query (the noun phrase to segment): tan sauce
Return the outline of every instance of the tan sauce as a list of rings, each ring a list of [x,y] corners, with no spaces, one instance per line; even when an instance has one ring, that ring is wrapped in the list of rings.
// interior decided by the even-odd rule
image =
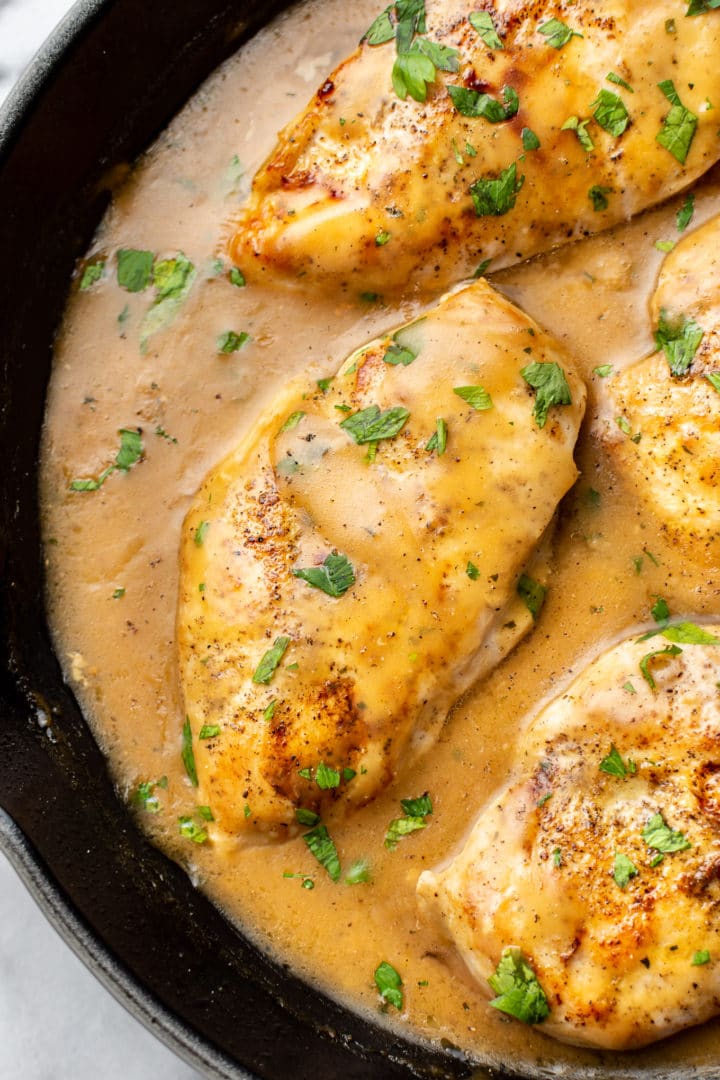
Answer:
[[[230,917],[316,985],[416,1037],[459,1045],[482,1063],[514,1063],[531,1073],[566,1062],[576,1075],[621,1076],[639,1068],[672,1070],[681,1063],[718,1064],[716,1023],[635,1055],[603,1055],[568,1048],[499,1015],[432,929],[419,919],[414,887],[420,871],[449,857],[511,765],[516,736],[544,699],[557,693],[584,662],[647,618],[651,595],[661,593],[677,613],[720,615],[717,574],[667,543],[656,519],[636,503],[592,436],[601,382],[592,369],[608,362],[619,368],[641,357],[652,346],[647,304],[663,257],[653,242],[676,237],[677,200],[628,226],[498,275],[493,282],[568,346],[589,383],[589,410],[577,454],[582,475],[562,507],[551,587],[538,627],[489,678],[455,708],[435,750],[373,803],[344,821],[327,819],[344,867],[365,856],[372,870],[372,884],[333,884],[298,838],[284,844],[219,852],[179,836],[178,815],[192,812],[196,800],[180,759],[181,710],[174,643],[178,543],[183,516],[206,471],[225,455],[259,411],[291,377],[305,372],[311,380],[332,374],[349,351],[420,310],[411,299],[399,307],[318,299],[305,291],[259,286],[247,267],[248,287],[239,289],[212,269],[226,221],[273,142],[275,131],[303,105],[327,71],[347,53],[378,11],[370,0],[351,6],[311,1],[278,20],[210,79],[119,189],[92,247],[113,265],[116,249],[135,246],[169,257],[182,250],[198,268],[198,280],[170,327],[151,338],[145,355],[139,349],[139,325],[152,293],[130,294],[117,287],[114,271],[87,292],[73,292],[57,347],[49,398],[41,478],[50,612],[58,654],[108,759],[119,789],[129,800],[139,782],[168,776],[168,790],[156,789],[161,813],[139,813],[141,823]],[[98,492],[70,493],[74,477],[96,476],[118,451],[118,428],[141,426],[146,458],[127,474],[112,475]],[[435,809],[427,828],[388,852],[382,844],[387,824],[399,814],[399,799],[430,791]],[[388,960],[404,978],[404,1015],[382,1015],[372,974],[379,961]],[[720,177],[698,184],[694,227],[720,210]],[[218,355],[216,340],[227,329],[248,332],[253,340],[231,355]],[[245,170],[238,185],[232,159],[236,153]],[[302,888],[302,874],[313,878],[314,889]]]

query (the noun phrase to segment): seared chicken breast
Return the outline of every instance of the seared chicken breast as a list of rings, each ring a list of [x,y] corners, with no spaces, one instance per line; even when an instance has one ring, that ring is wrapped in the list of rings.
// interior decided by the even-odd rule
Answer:
[[[182,535],[178,633],[179,667],[202,802],[213,809],[215,837],[250,833],[285,836],[299,808],[318,812],[331,801],[357,806],[367,801],[432,741],[454,699],[501,658],[530,627],[542,592],[530,565],[560,500],[576,478],[573,449],[584,410],[585,390],[568,356],[538,326],[481,280],[444,299],[421,319],[354,352],[335,378],[286,390],[230,456],[209,473],[187,515]]]
[[[608,395],[601,424],[601,437],[606,441],[637,497],[653,510],[670,536],[682,543],[695,558],[716,566],[720,547],[720,289],[718,285],[720,230],[720,218],[715,218],[682,240],[665,260],[651,305],[651,316],[659,351],[603,381]]]
[[[609,0],[599,6],[586,2],[552,2],[427,0],[427,4],[395,3],[385,10],[357,50],[330,74],[306,109],[279,134],[277,146],[255,177],[249,201],[232,225],[230,252],[239,265],[334,288],[341,284],[351,292],[444,288],[472,274],[482,261],[497,269],[567,241],[614,225],[690,184],[720,157],[715,104],[720,98],[720,12],[710,9],[689,17],[687,0]]]
[[[650,640],[629,640],[611,649],[588,667],[562,696],[547,706],[521,740],[514,775],[481,814],[461,852],[444,869],[421,874],[418,891],[483,987],[496,990],[495,1006],[531,1023],[541,1023],[543,1031],[568,1043],[615,1049],[637,1048],[720,1013],[720,646],[719,629],[683,623]]]

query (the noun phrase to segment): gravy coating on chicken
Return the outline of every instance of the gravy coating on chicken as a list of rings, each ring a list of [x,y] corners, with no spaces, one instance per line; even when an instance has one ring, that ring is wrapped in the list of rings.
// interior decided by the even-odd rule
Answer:
[[[288,388],[231,455],[208,474],[186,518],[182,532],[178,638],[180,675],[195,754],[201,801],[212,808],[215,835],[287,835],[298,807],[317,812],[332,802],[361,806],[431,743],[451,704],[471,683],[491,669],[532,625],[533,558],[562,498],[577,477],[573,451],[585,404],[585,388],[564,351],[531,320],[481,280],[445,298],[423,318],[354,352],[331,381]]]
[[[720,218],[716,217],[683,239],[664,262],[651,304],[651,318],[659,348],[656,352],[605,380],[607,396],[600,432],[638,499],[647,504],[662,522],[662,527],[698,561],[716,567],[720,551],[720,289],[718,285],[720,229]]]
[[[454,942],[473,975],[486,988],[505,952],[505,969],[518,959],[535,976],[546,999],[542,1009],[529,1015],[530,1022],[541,1020],[543,1031],[569,1043],[618,1050],[640,1047],[720,1013],[720,694],[720,629],[685,623],[667,631],[671,641],[702,640],[708,644],[672,644],[661,636],[623,642],[592,662],[562,696],[547,706],[521,740],[514,776],[483,811],[462,851],[442,870],[421,874],[418,892]]]
[[[390,6],[368,38],[328,76],[307,108],[280,132],[277,146],[256,175],[249,201],[231,226],[230,251],[237,264],[311,285],[344,286],[354,295],[371,289],[386,295],[405,289],[438,290],[469,276],[487,259],[494,271],[559,244],[613,226],[687,186],[720,157],[717,123],[711,104],[720,99],[720,12],[711,9],[689,17],[687,0],[612,0],[603,4],[508,0],[474,4],[452,0],[428,0],[427,5],[406,3]]]

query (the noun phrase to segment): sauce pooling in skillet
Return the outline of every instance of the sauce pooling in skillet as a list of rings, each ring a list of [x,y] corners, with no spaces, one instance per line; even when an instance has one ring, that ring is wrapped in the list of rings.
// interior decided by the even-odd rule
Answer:
[[[59,339],[49,395],[41,478],[50,612],[58,655],[102,747],[121,793],[131,802],[143,827],[243,929],[318,986],[416,1037],[459,1046],[480,1061],[537,1071],[563,1064],[575,1075],[611,1076],[717,1062],[717,1024],[707,1025],[631,1057],[571,1049],[500,1016],[416,908],[417,876],[450,856],[512,765],[515,743],[528,718],[601,650],[647,620],[653,595],[664,595],[673,611],[700,617],[720,614],[717,573],[710,555],[691,557],[666,539],[658,519],[635,499],[596,437],[604,364],[620,370],[652,350],[649,302],[664,255],[654,244],[678,238],[676,216],[682,197],[624,227],[491,277],[494,284],[570,349],[589,388],[589,408],[576,457],[582,475],[560,509],[550,590],[535,631],[455,708],[434,749],[365,808],[349,816],[325,819],[345,871],[363,861],[371,881],[333,883],[299,837],[280,845],[234,846],[200,842],[206,823],[181,758],[183,714],[176,669],[175,627],[180,529],[187,510],[207,471],[228,453],[259,413],[291,378],[324,379],[355,348],[423,310],[411,296],[398,306],[263,285],[246,265],[234,274],[227,259],[218,261],[226,222],[248,190],[250,178],[271,148],[277,129],[298,111],[328,71],[351,49],[378,11],[366,0],[351,9],[333,1],[299,6],[273,24],[211,78],[119,187],[79,276]],[[389,850],[383,843],[389,823],[401,815],[400,801],[426,793],[433,799],[427,826]],[[384,959],[403,979],[404,1010],[381,1015],[373,974]],[[720,211],[720,179],[711,174],[696,186],[693,228]],[[154,260],[157,286],[142,287]],[[91,480],[90,490],[70,490],[77,480]]]

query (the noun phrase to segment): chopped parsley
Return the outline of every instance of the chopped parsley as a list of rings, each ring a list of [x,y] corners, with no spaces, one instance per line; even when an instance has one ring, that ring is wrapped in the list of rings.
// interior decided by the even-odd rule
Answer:
[[[515,116],[519,109],[519,100],[517,92],[511,86],[504,86],[502,90],[503,104],[495,99],[490,95],[463,86],[453,85],[448,85],[447,89],[456,111],[467,117],[474,118],[483,118],[492,123],[497,123],[508,120]]]
[[[193,538],[195,545],[199,547],[203,546],[206,535],[210,525],[210,522],[204,520],[200,522],[195,530]]]
[[[594,149],[595,145],[591,137],[587,131],[587,125],[591,122],[587,119],[581,121],[578,116],[571,116],[561,125],[561,130],[569,130],[574,131],[581,145],[588,154]]]
[[[594,211],[599,212],[608,209],[609,203],[607,197],[612,191],[612,187],[600,185],[593,185],[588,191],[588,196],[593,206]]]
[[[198,780],[195,761],[192,738],[192,731],[189,718],[187,716],[182,729],[182,735],[181,756],[187,774],[194,788],[198,786]]]
[[[478,266],[472,275],[473,279],[478,279],[483,277],[486,273],[489,267],[492,260],[490,259],[484,259]]]
[[[442,456],[446,450],[447,442],[447,422],[442,418],[437,418],[435,431],[426,444],[425,449],[429,452],[436,451],[438,456]]]
[[[120,249],[117,253],[117,274],[118,284],[128,292],[140,292],[146,288],[152,279],[154,256],[153,252],[144,250],[132,249]]]
[[[489,175],[480,178],[471,185],[470,189],[476,216],[503,216],[515,207],[517,195],[523,186],[525,179],[524,175],[517,177],[517,167],[515,161],[496,176]]]
[[[664,118],[661,130],[656,136],[656,141],[671,153],[680,164],[684,164],[687,158],[697,128],[698,120],[697,116],[683,105],[672,80],[664,80],[657,85],[671,103],[670,113]]]
[[[140,327],[141,349],[144,350],[150,336],[170,324],[193,285],[196,275],[195,267],[183,253],[179,252],[174,258],[156,261],[153,270],[153,277],[156,293],[153,303],[143,319]]]
[[[325,825],[319,824],[302,836],[304,841],[310,851],[327,872],[333,882],[337,882],[341,875],[341,866],[336,847]]]
[[[161,808],[158,796],[154,793],[156,788],[167,789],[168,785],[168,781],[167,776],[163,776],[159,781],[148,781],[140,782],[133,797],[134,802],[142,808],[145,812],[155,814],[160,812]]]
[[[494,973],[488,980],[491,988],[497,996],[490,1002],[491,1006],[527,1024],[539,1024],[549,1016],[550,1010],[547,998],[533,970],[518,947],[512,946],[505,949]]]
[[[678,852],[691,848],[691,844],[682,832],[671,829],[664,820],[662,813],[656,813],[649,819],[644,828],[641,835],[647,846],[661,855]]]
[[[599,126],[615,137],[622,135],[630,123],[630,118],[626,108],[621,98],[613,92],[602,88],[596,98],[591,104],[590,108],[595,107],[594,117]]]
[[[201,728],[198,736],[199,740],[205,740],[217,737],[221,731],[220,725],[214,724],[204,724]]]
[[[141,429],[122,428],[118,432],[121,440],[120,445],[113,464],[105,468],[97,478],[75,479],[70,483],[70,490],[77,492],[95,491],[100,488],[107,478],[116,471],[128,472],[133,466],[143,459],[144,449],[141,437]]]
[[[623,761],[622,757],[614,744],[611,744],[611,749],[609,753],[601,762],[599,766],[600,770],[610,775],[622,778],[636,773],[636,765],[634,761],[628,759],[627,763]]]
[[[468,386],[454,387],[452,392],[455,394],[477,411],[487,411],[493,407],[493,403],[490,395],[481,385],[472,385]]]
[[[537,619],[545,601],[547,591],[546,587],[526,574],[522,574],[518,581],[516,589],[518,595],[522,600],[533,618],[534,623]]]
[[[668,240],[657,240],[654,244],[655,248],[661,252],[668,253],[673,250],[675,246],[675,242]]]
[[[666,656],[677,656],[683,652],[676,644],[672,646],[646,654],[640,661],[639,666],[643,677],[653,691],[656,689],[656,683],[650,669],[650,665],[656,658]]]
[[[720,8],[720,0],[690,0],[688,8],[686,12],[686,16],[694,16],[700,14],[706,13],[714,9]]]
[[[521,137],[523,149],[527,151],[534,151],[540,148],[541,144],[540,140],[534,131],[526,127],[524,127],[521,132]]]
[[[385,838],[384,845],[388,850],[394,850],[400,840],[416,831],[423,829],[427,826],[426,817],[432,814],[433,810],[431,799],[426,791],[422,796],[414,799],[400,799],[404,816],[391,821],[388,827]]]
[[[407,346],[399,344],[395,339],[392,344],[388,347],[383,357],[384,362],[392,366],[409,366],[417,357],[418,353]]]
[[[229,279],[232,284],[237,287],[246,287],[246,280],[242,271],[237,267],[232,267],[229,272]]]
[[[500,37],[494,25],[491,15],[485,11],[472,11],[468,17],[470,24],[477,32],[487,47],[491,50],[503,50],[504,46]]]
[[[381,998],[399,1010],[403,1009],[402,979],[393,966],[386,961],[382,961],[375,970],[374,975],[375,983]]]
[[[117,587],[112,594],[112,599],[120,599],[125,596],[126,590],[124,587]]]
[[[291,430],[297,426],[304,417],[306,415],[304,411],[298,410],[290,414],[279,430],[279,434]]]
[[[552,855],[553,865],[556,869],[561,867],[563,863],[562,850],[557,846],[553,851]]]
[[[610,72],[606,75],[606,79],[614,84],[622,87],[631,93],[634,93],[633,88],[624,80],[614,72]]]
[[[216,344],[218,353],[225,354],[230,354],[240,350],[244,344],[250,340],[250,335],[244,331],[238,333],[232,330],[227,330],[217,338]]]
[[[322,565],[303,569],[294,569],[292,572],[294,576],[303,580],[309,585],[320,590],[332,597],[340,597],[354,584],[356,579],[353,568],[346,556],[333,553],[327,556]]]
[[[340,423],[340,427],[347,432],[356,444],[364,444],[395,437],[402,429],[409,418],[410,414],[408,410],[398,406],[381,412],[379,406],[373,405],[349,416]]]
[[[264,653],[252,677],[253,683],[265,685],[269,684],[291,641],[290,637],[284,636],[280,636],[275,639],[272,647]]]
[[[695,951],[692,958],[691,963],[692,966],[702,966],[708,964],[710,961],[710,952],[706,949]],[[720,5],[720,0],[717,1]]]
[[[320,820],[319,815],[313,811],[305,808],[296,808],[295,813],[296,820],[300,824],[307,827],[312,827],[318,824]]]
[[[564,47],[574,37],[583,37],[583,35],[573,30],[556,18],[552,18],[538,28],[539,32],[546,37],[549,45],[558,50]]]
[[[179,825],[179,831],[182,836],[191,841],[198,844],[202,844],[206,842],[208,838],[208,834],[206,830],[195,822],[192,816],[186,815],[178,817]]]
[[[376,246],[381,247],[386,245],[390,241],[391,237],[391,233],[386,230],[382,229],[377,232],[375,239]]]
[[[663,350],[667,359],[672,375],[677,377],[686,374],[690,366],[704,335],[703,329],[692,318],[682,317],[671,320],[666,310],[662,308],[658,327],[654,335],[657,348]]]
[[[105,262],[102,260],[97,262],[86,265],[80,281],[79,288],[82,292],[90,289],[92,285],[102,278],[104,274]]]
[[[691,191],[686,197],[682,206],[677,213],[676,218],[676,223],[678,231],[683,232],[691,222],[694,215],[695,203],[695,195]]]
[[[370,27],[363,36],[362,41],[366,41],[369,45],[374,46],[380,45],[392,40],[395,36],[395,29],[390,17],[390,13],[395,6],[391,4],[374,20]]]
[[[572,404],[570,389],[564,372],[558,363],[554,362],[534,362],[520,370],[520,374],[530,387],[536,390],[536,396],[533,415],[539,428],[544,428],[550,407]]]
[[[315,780],[318,787],[323,790],[333,789],[339,787],[340,783],[340,772],[320,761],[315,771]]]
[[[594,374],[601,378],[605,378],[613,374],[614,370],[612,364],[607,364],[596,367],[594,370]]]
[[[196,808],[196,813],[204,820],[210,822],[215,821],[214,816],[210,807],[206,805],[198,805]]]
[[[637,868],[627,856],[619,852],[615,852],[613,870],[613,879],[620,889],[625,889],[629,883],[631,878],[637,876],[639,872]]]
[[[277,699],[272,699],[266,707],[263,712],[263,720],[266,722],[270,722],[274,716],[277,705]]]
[[[480,572],[478,568],[472,561],[468,561],[466,568],[466,573],[468,577],[472,580],[476,580],[480,577]]]
[[[705,377],[712,387],[720,394],[720,372],[711,372],[705,374]]]
[[[436,74],[436,67],[432,60],[424,54],[413,44],[412,50],[397,55],[392,70],[392,85],[397,96],[403,100],[409,96],[421,103],[425,102],[427,97],[427,85],[435,80]]]
[[[353,885],[370,882],[372,877],[368,860],[360,858],[354,861],[347,870],[345,876],[345,882],[349,885]]]

